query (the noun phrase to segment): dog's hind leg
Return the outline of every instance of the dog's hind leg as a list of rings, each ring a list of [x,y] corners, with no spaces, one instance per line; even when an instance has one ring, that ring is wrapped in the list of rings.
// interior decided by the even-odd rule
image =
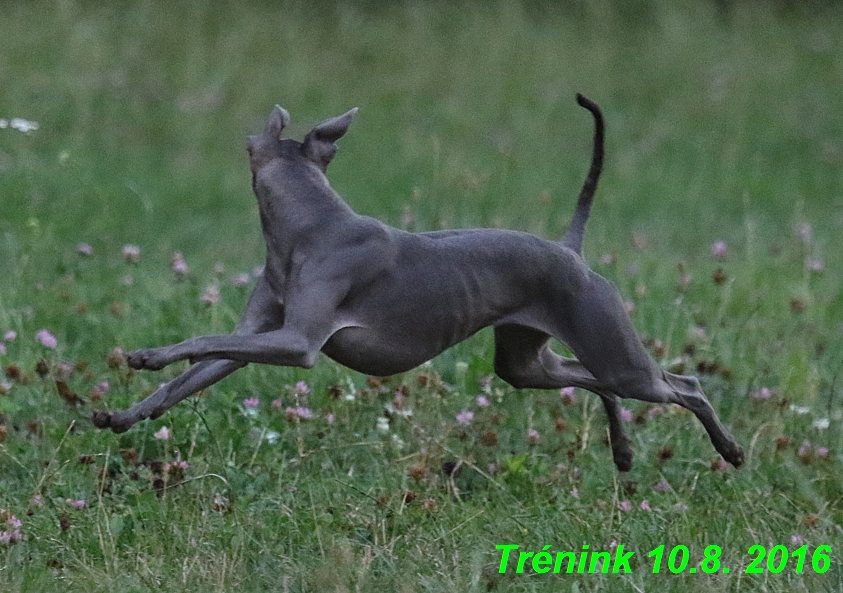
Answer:
[[[629,439],[623,429],[618,398],[613,394],[607,393],[599,393],[602,402],[609,421],[609,433],[614,462],[619,471],[624,472],[629,471],[632,465],[633,453],[631,448]]]
[[[739,467],[744,461],[744,451],[735,441],[733,437],[722,424],[703,391],[697,378],[692,376],[676,375],[662,370],[662,380],[668,387],[670,391],[670,401],[692,411],[702,424],[708,434],[713,445],[723,458],[735,467]]]
[[[576,360],[563,357],[551,351],[547,345],[550,335],[535,329],[517,325],[503,325],[495,327],[495,370],[499,377],[516,388],[554,389],[572,386],[583,388],[599,395],[607,415],[614,462],[619,471],[628,471],[631,467],[633,455],[621,421],[617,397],[597,381],[591,373]]]
[[[582,364],[603,388],[621,398],[630,398],[653,403],[675,403],[693,412],[703,425],[716,450],[729,462],[737,468],[744,460],[743,451],[720,422],[702,390],[697,378],[675,375],[665,372],[648,354],[636,335],[615,288],[608,280],[591,271],[588,282],[584,283],[563,319],[559,320],[560,333]]]

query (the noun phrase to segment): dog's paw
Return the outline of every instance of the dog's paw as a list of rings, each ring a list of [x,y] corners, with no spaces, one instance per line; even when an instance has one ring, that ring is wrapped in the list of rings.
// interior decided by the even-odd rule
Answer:
[[[721,453],[725,460],[731,464],[736,468],[738,468],[744,463],[745,459],[744,451],[739,445],[732,443],[729,451]]]
[[[745,455],[741,446],[731,439],[728,439],[722,442],[715,442],[715,448],[722,458],[736,468],[738,468],[745,462]]]
[[[169,364],[165,357],[161,355],[161,349],[142,349],[133,352],[127,355],[127,363],[131,368],[141,370],[160,370]]]
[[[633,457],[631,452],[626,455],[614,456],[614,462],[619,472],[625,473],[630,471],[632,467]]]
[[[111,428],[111,419],[114,413],[106,411],[95,411],[92,416],[91,419],[94,426],[100,429],[106,429]]]
[[[612,451],[613,455],[613,460],[619,472],[626,472],[631,471],[633,459],[633,453],[628,443],[626,443],[622,446],[613,447]]]
[[[134,425],[135,421],[127,416],[125,412],[95,411],[91,418],[93,425],[100,429],[110,429],[115,433],[119,434],[128,431]]]

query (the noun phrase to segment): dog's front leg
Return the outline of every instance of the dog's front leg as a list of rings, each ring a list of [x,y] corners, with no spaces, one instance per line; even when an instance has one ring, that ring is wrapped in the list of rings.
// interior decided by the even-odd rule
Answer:
[[[241,362],[228,360],[209,360],[195,364],[181,375],[160,387],[151,395],[127,409],[119,412],[105,411],[98,411],[93,414],[92,421],[97,428],[110,428],[116,433],[125,432],[138,422],[147,418],[156,418],[187,397],[221,380],[246,364]]]
[[[160,348],[137,351],[128,356],[128,362],[131,368],[157,370],[179,360],[197,361],[222,358],[248,363],[257,363],[308,368],[312,367],[321,347],[329,335],[319,340],[311,339],[304,333],[292,328],[285,327],[279,330],[262,334],[243,336],[204,336],[189,339],[177,344]]]
[[[195,337],[170,346],[135,351],[127,357],[128,364],[135,369],[157,370],[179,360],[197,361],[220,358],[234,360],[246,363],[257,363],[308,368],[313,366],[323,345],[338,328],[336,324],[337,305],[348,293],[350,281],[346,278],[334,278],[327,281],[315,282],[287,297],[280,315],[281,325],[271,331],[249,332],[248,336],[239,334]]]
[[[125,410],[116,412],[108,411],[98,411],[93,414],[92,421],[97,428],[109,428],[118,433],[126,431],[138,422],[150,417],[156,418],[187,397],[221,380],[247,363],[221,359],[203,361],[196,364],[179,376],[163,385],[148,397]],[[246,308],[232,335],[247,335],[279,329],[283,326],[284,318],[283,307],[273,293],[264,277],[260,277],[253,291]]]

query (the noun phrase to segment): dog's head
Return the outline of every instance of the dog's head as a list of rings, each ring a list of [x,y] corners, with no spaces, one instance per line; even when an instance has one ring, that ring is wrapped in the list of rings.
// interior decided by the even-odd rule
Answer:
[[[293,140],[282,140],[281,135],[290,120],[290,114],[283,108],[277,105],[268,117],[264,132],[259,135],[249,136],[247,144],[247,150],[249,154],[251,172],[255,174],[268,163],[276,158],[306,159],[316,164],[324,174],[337,149],[335,142],[345,134],[358,109],[354,108],[342,115],[326,120],[311,130],[301,143]]]

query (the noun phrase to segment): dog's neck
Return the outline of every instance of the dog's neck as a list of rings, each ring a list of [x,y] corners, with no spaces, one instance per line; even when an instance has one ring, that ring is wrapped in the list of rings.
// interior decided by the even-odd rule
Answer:
[[[335,232],[336,225],[345,225],[358,216],[330,185],[327,178],[317,165],[307,159],[282,157],[274,159],[257,172],[253,185],[254,192],[258,202],[263,233],[267,244],[267,253],[282,260],[290,259],[294,250],[305,249],[323,234]]]

